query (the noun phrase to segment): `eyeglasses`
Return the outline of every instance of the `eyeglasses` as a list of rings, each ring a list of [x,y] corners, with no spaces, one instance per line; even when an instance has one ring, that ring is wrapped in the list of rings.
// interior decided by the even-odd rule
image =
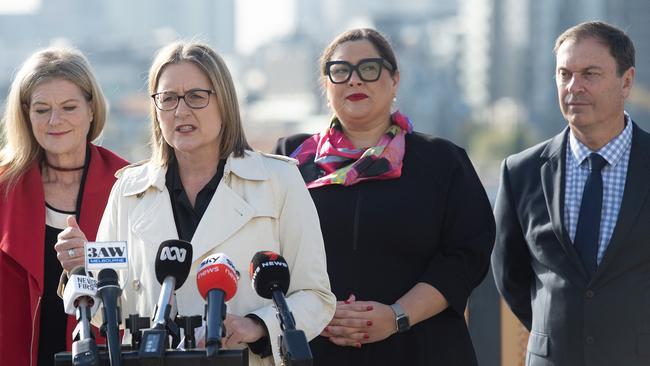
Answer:
[[[209,103],[210,95],[215,93],[214,91],[201,89],[188,90],[185,95],[179,95],[173,92],[161,92],[150,95],[154,101],[155,106],[160,110],[164,111],[168,111],[176,109],[179,103],[180,99],[184,100],[187,106],[193,109],[200,109],[206,107]]]
[[[381,71],[383,67],[390,71],[394,70],[393,65],[383,58],[370,58],[360,60],[355,66],[346,61],[328,61],[325,65],[325,72],[328,76],[331,82],[335,84],[341,84],[350,80],[353,71],[356,71],[358,76],[362,81],[369,82],[377,81],[381,75]]]

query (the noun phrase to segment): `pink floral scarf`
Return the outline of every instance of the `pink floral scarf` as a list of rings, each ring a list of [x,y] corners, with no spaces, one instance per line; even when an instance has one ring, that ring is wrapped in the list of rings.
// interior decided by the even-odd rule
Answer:
[[[329,128],[321,133],[313,135],[303,142],[290,156],[298,160],[301,173],[307,184],[308,189],[331,184],[338,184],[349,186],[365,180],[386,180],[400,177],[405,149],[405,135],[412,132],[412,125],[408,117],[396,110],[391,116],[392,124],[381,138],[376,146],[358,150],[347,138],[342,131],[341,124],[336,115],[332,119]]]

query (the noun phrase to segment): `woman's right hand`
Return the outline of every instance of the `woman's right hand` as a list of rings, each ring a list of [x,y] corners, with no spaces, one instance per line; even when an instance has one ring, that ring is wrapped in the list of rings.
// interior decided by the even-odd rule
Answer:
[[[85,263],[85,256],[84,245],[87,240],[84,233],[81,230],[74,216],[71,215],[67,217],[67,226],[57,237],[57,242],[54,247],[57,252],[57,258],[60,262],[64,270],[68,272],[78,266],[83,266]]]

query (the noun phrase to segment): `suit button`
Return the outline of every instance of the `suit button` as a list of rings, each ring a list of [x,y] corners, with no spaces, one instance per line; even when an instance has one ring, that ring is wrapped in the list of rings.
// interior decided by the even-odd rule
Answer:
[[[593,344],[594,342],[594,337],[590,336],[587,336],[585,340],[587,344]]]
[[[589,298],[593,298],[594,296],[594,291],[590,290],[587,290],[585,293],[586,297]]]

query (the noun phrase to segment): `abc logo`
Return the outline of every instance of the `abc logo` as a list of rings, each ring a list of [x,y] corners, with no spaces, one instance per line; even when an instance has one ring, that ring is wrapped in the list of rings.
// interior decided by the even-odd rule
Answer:
[[[179,262],[184,262],[187,252],[186,248],[180,249],[174,246],[175,247],[164,247],[161,252],[160,259],[162,261],[170,260],[172,261],[176,260]]]

